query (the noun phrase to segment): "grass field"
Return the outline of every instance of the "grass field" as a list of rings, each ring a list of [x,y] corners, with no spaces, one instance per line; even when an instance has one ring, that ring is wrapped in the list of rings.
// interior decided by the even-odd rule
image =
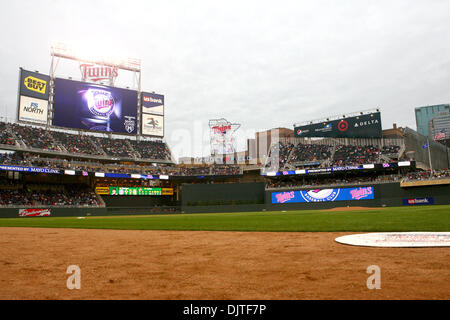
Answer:
[[[216,231],[269,231],[312,232],[353,231],[357,232],[410,231],[450,231],[450,205],[441,206],[405,207],[383,208],[372,210],[342,211],[327,211],[313,210],[278,212],[256,212],[234,213],[151,215],[129,216],[87,217],[81,219],[74,217],[0,218],[0,227],[34,227],[57,228],[107,229],[138,230],[193,230]]]

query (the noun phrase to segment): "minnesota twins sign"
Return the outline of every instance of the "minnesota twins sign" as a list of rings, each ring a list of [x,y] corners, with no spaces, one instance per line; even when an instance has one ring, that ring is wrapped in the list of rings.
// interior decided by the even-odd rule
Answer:
[[[240,124],[234,124],[222,118],[222,119],[209,120],[210,134],[210,139],[211,155],[222,154],[229,154],[235,152],[235,142],[234,135],[235,131],[240,128]]]
[[[374,199],[374,191],[373,187],[361,187],[359,188],[349,188],[327,189],[302,190],[300,191],[274,192],[271,193],[272,204],[294,203],[311,202],[324,202],[337,201],[360,200],[365,200]]]

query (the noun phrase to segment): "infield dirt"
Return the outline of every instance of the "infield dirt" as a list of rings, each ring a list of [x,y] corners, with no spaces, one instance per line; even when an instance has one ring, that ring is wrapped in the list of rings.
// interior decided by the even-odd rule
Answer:
[[[0,299],[230,299],[394,299],[450,299],[450,248],[373,248],[348,246],[335,243],[334,238],[350,233],[245,232],[151,231],[15,228],[0,228]],[[381,290],[369,290],[365,284],[369,275],[365,272],[370,265],[378,265],[381,269]],[[66,272],[68,265],[78,265],[81,269],[81,290],[70,290],[65,286],[69,276]]]

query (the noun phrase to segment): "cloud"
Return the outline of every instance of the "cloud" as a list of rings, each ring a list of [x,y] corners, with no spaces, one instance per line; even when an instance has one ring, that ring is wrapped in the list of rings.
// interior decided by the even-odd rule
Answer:
[[[0,29],[7,30],[2,39],[0,58],[5,64],[0,71],[0,112],[14,118],[17,101],[18,66],[47,72],[50,67],[49,48],[54,40],[111,50],[142,59],[142,89],[164,94],[166,98],[166,138],[169,145],[179,143],[171,138],[175,130],[193,131],[195,122],[206,128],[209,119],[224,117],[233,122],[241,123],[244,132],[281,126],[291,128],[294,123],[377,107],[381,107],[383,127],[388,128],[394,123],[415,128],[414,108],[423,105],[449,103],[449,42],[445,41],[450,33],[450,3],[446,1],[342,1],[283,1],[279,3],[260,1],[232,1],[220,4],[212,1],[177,2],[169,1],[82,1],[75,2],[49,1],[0,3]],[[206,139],[192,142],[192,147],[175,156],[199,156],[188,152],[205,152],[203,147],[193,147]],[[63,73],[68,69],[61,60],[58,70]]]

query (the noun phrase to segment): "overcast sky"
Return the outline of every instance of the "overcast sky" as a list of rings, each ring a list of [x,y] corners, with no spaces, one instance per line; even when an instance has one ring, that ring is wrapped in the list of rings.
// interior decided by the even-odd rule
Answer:
[[[450,0],[417,1],[393,1],[246,1],[72,1],[56,0],[12,1],[0,0],[1,47],[0,52],[0,114],[16,118],[18,75],[18,67],[48,73],[50,68],[50,45],[55,42],[62,42],[142,59],[142,89],[164,94],[166,106],[165,127],[166,139],[176,156],[206,156],[209,150],[208,137],[208,120],[222,117],[241,124],[239,150],[244,149],[244,140],[256,130],[284,127],[293,128],[293,123],[380,107],[383,128],[391,128],[393,123],[415,129],[414,107],[450,102]],[[60,62],[59,71],[64,72],[65,66]],[[79,73],[67,76],[80,77]]]

